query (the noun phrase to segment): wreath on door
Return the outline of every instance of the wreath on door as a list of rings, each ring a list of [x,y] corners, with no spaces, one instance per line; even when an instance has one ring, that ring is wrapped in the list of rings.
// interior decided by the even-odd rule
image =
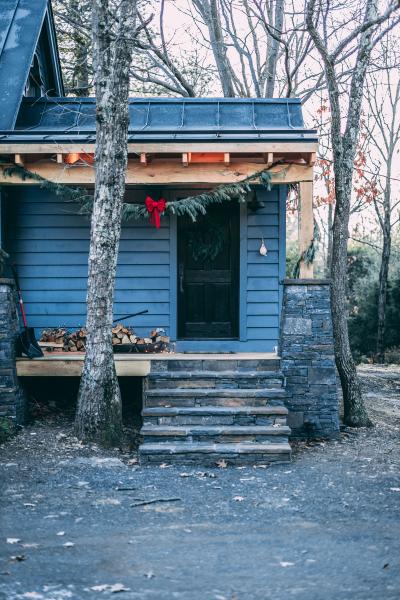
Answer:
[[[194,228],[191,233],[188,241],[188,245],[191,251],[192,257],[195,262],[200,262],[213,261],[223,250],[226,238],[226,227],[222,224],[214,223],[207,224],[207,229]]]

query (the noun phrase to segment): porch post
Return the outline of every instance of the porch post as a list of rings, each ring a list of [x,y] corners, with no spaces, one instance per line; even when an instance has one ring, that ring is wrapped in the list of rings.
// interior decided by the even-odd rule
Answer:
[[[313,216],[313,181],[304,181],[300,183],[299,219],[299,250],[301,254],[308,248],[313,238],[314,223]],[[313,263],[307,264],[302,260],[300,264],[300,279],[313,279]]]

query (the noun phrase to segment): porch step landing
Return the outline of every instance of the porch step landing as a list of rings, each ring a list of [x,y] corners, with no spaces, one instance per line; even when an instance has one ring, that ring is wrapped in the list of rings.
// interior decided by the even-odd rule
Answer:
[[[290,462],[291,452],[289,441],[290,429],[287,425],[287,410],[283,403],[286,395],[284,378],[280,370],[279,360],[247,360],[223,361],[217,360],[179,361],[153,361],[152,370],[145,383],[142,434],[144,442],[139,449],[141,463],[172,463],[214,465],[222,459],[229,464],[244,464],[282,462]]]

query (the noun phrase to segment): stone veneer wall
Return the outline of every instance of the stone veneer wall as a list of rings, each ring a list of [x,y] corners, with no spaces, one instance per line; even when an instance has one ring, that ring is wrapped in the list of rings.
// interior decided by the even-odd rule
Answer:
[[[280,350],[282,370],[286,378],[286,389],[288,393],[287,407],[289,411],[288,423],[292,429],[292,436],[297,437],[336,437],[339,432],[339,393],[338,380],[334,357],[329,281],[325,280],[285,280],[282,309]]]
[[[0,278],[0,417],[8,417],[18,424],[24,424],[26,417],[26,406],[24,393],[18,382],[15,359],[15,345],[16,339],[19,329],[14,284],[12,280],[8,279]]]

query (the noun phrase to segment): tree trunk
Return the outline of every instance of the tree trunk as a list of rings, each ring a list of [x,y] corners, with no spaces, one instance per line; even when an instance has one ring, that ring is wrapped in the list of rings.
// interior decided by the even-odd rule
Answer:
[[[72,88],[70,91],[79,97],[85,97],[89,95],[89,68],[88,64],[89,52],[89,43],[86,37],[77,26],[73,25],[72,30],[73,54]],[[90,9],[89,5],[81,0],[70,0],[69,6],[69,10],[73,16],[74,22],[81,16],[82,20],[90,16]]]
[[[344,422],[348,425],[355,427],[370,426],[371,424],[363,402],[361,386],[358,378],[354,361],[351,353],[348,330],[348,303],[346,283],[347,279],[347,258],[348,226],[350,211],[350,191],[343,190],[343,192],[336,190],[336,208],[333,227],[332,246],[331,281],[331,300],[335,358],[343,392],[344,406]]]
[[[376,356],[376,360],[382,364],[384,361],[384,357],[385,345],[384,341],[385,329],[386,311],[388,284],[389,267],[391,252],[391,170],[392,156],[393,152],[389,152],[388,165],[383,205],[384,212],[381,224],[383,236],[383,240],[379,278],[378,305],[378,320]]]
[[[344,410],[344,420],[347,425],[358,427],[372,425],[364,405],[361,387],[350,347],[348,329],[348,302],[346,290],[347,274],[347,247],[349,234],[348,230],[355,154],[359,134],[361,109],[363,97],[363,88],[371,54],[373,27],[368,27],[362,32],[358,44],[358,49],[352,73],[348,95],[348,113],[345,128],[342,121],[339,84],[335,68],[335,51],[329,53],[328,48],[315,27],[314,20],[316,0],[308,0],[306,15],[307,28],[324,63],[324,71],[328,89],[331,111],[331,132],[336,201],[332,237],[331,290],[331,301],[335,357],[343,392]],[[364,12],[364,24],[372,23],[376,15],[376,0],[366,0]]]
[[[209,32],[211,45],[221,84],[224,97],[235,97],[235,91],[233,83],[232,70],[227,54],[227,48],[224,40],[220,17],[219,8],[217,0],[194,0],[195,5],[207,26]]]
[[[87,304],[87,339],[85,360],[80,384],[76,420],[76,431],[79,438],[85,440],[93,440],[104,445],[117,445],[121,437],[122,429],[121,398],[114,362],[112,343],[112,332],[114,289],[119,243],[127,161],[127,137],[129,118],[128,108],[129,90],[129,74],[131,59],[131,41],[134,28],[134,1],[122,0],[117,11],[111,0],[93,0],[93,42],[96,100],[96,171],[94,201],[91,223]]]
[[[265,96],[268,98],[273,98],[276,79],[276,72],[280,45],[279,40],[271,37],[269,45],[269,51],[267,63],[267,76]],[[273,31],[280,40],[282,33],[284,14],[284,0],[274,0],[275,19],[273,25]]]
[[[328,206],[328,212],[327,235],[328,241],[327,246],[327,250],[325,270],[326,277],[329,278],[331,277],[332,252],[332,238],[333,216],[333,204],[330,202]]]

